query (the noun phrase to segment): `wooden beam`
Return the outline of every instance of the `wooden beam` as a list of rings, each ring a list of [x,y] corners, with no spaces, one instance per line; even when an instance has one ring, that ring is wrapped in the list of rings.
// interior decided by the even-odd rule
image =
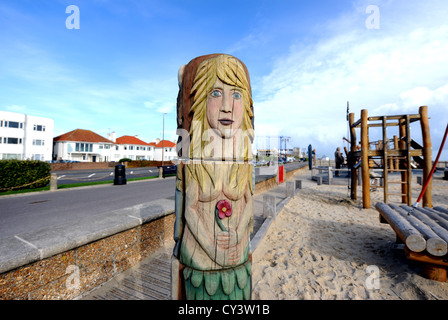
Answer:
[[[385,219],[396,233],[399,238],[405,243],[408,248],[414,252],[421,252],[425,250],[426,246],[426,241],[419,231],[414,227],[402,216],[393,210],[387,205],[383,203],[379,202],[374,206],[379,212],[381,217]]]
[[[407,176],[407,199],[406,203],[410,206],[412,201],[412,177],[411,156],[411,150],[410,123],[410,116],[406,115],[405,121],[406,125],[406,148],[407,152],[406,157],[407,171],[408,169]]]
[[[430,172],[432,168],[432,145],[428,117],[428,110],[427,106],[421,106],[419,109],[419,113],[421,117],[420,121],[421,123],[422,138],[423,142],[423,158],[424,162],[423,167],[423,184],[425,184],[429,177]],[[422,200],[422,206],[432,208],[432,176],[425,191]]]
[[[420,232],[426,241],[426,249],[431,255],[438,256],[443,256],[448,253],[448,249],[447,242],[444,240],[428,226],[414,215],[409,215],[410,208],[407,210],[395,204],[388,205],[395,211],[408,220],[411,225]]]
[[[408,201],[407,197],[408,189],[407,191],[408,185],[407,187],[408,176],[407,171],[403,171],[402,173],[401,171],[401,183],[402,181],[401,189],[401,193],[405,195],[402,196],[402,203],[407,203]],[[399,134],[400,137],[399,146],[401,150],[406,150],[406,143],[404,139],[402,138],[406,136],[406,130],[405,125],[406,127],[405,119],[400,119]],[[401,161],[401,165],[400,169],[407,169],[407,165],[406,161]]]
[[[396,150],[390,149],[388,152],[389,156],[399,157],[400,156],[407,156],[407,150],[402,150],[400,149]],[[368,150],[368,154],[369,156],[378,157],[382,157],[382,150]],[[416,150],[410,150],[410,152],[409,153],[411,157],[421,156],[422,154],[422,150],[418,149]]]
[[[388,147],[387,128],[386,124],[388,117],[384,116],[383,118],[382,116],[382,130],[383,146],[382,150],[383,154],[382,156],[383,168],[383,185],[384,189],[383,190],[384,201],[387,205],[388,201],[388,172],[387,168],[388,164]]]
[[[409,249],[405,247],[405,255],[409,260],[423,263],[423,272],[425,277],[432,280],[443,282],[447,282],[447,268],[448,264],[444,258],[438,257],[434,257],[426,254],[413,252],[409,250]]]
[[[357,144],[356,141],[357,141],[356,132],[355,128],[352,126],[354,121],[354,113],[350,113],[349,116],[350,138],[350,145],[351,167],[351,199],[353,200],[357,200],[357,173],[358,175],[357,169],[353,167],[357,162],[358,157],[360,157],[356,155],[357,148]]]
[[[365,108],[361,112],[361,150],[362,156],[361,160],[362,182],[363,206],[363,208],[370,208],[370,186],[369,169],[368,148],[369,144],[368,139],[368,128],[367,124],[368,124],[367,120],[368,112]]]
[[[407,115],[389,115],[386,117],[390,120],[395,120],[402,119]],[[367,120],[372,121],[381,121],[383,116],[372,116],[367,118],[369,119]],[[420,119],[421,114],[413,114],[408,116],[411,118]]]
[[[368,125],[369,129],[371,127],[383,127],[383,125],[382,123],[373,123]],[[388,123],[384,124],[384,126],[390,127],[391,126],[397,126],[399,125],[398,122],[393,122],[395,123]]]

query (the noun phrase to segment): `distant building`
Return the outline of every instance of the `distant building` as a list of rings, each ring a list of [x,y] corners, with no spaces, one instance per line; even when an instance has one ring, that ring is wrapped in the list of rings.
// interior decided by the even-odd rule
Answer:
[[[164,140],[156,139],[156,142],[153,142],[149,144],[154,147],[154,160],[157,161],[162,161],[162,153],[163,155],[163,161],[168,161],[177,159],[178,157],[176,150],[176,143],[172,142],[168,140]]]
[[[119,161],[120,154],[114,142],[103,137],[89,130],[79,129],[74,130],[61,135],[53,139],[54,160],[67,160],[85,162],[98,162]]]
[[[52,159],[54,119],[33,116],[25,114],[5,111],[0,111],[0,159],[38,160],[47,161]]]
[[[65,160],[85,162],[107,162],[112,161],[117,162],[123,158],[128,158],[132,160],[147,160],[162,161],[162,152],[164,161],[177,159],[176,144],[170,141],[157,139],[156,142],[147,143],[135,136],[123,136],[116,139],[115,132],[109,133],[106,138],[89,130],[77,129],[54,138],[53,160]]]
[[[114,141],[119,149],[119,153],[121,156],[121,158],[128,158],[132,160],[154,160],[155,146],[145,142],[139,139],[138,136],[123,136],[118,138]]]

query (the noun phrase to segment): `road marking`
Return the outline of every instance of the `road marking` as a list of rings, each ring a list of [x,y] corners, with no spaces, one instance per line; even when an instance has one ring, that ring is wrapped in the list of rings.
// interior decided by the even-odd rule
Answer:
[[[131,171],[130,174],[133,174],[133,171]]]
[[[95,175],[95,173],[94,173],[90,175],[87,177],[89,178]]]
[[[150,173],[152,173],[152,170],[149,170]]]
[[[115,173],[113,172],[111,172],[110,175],[111,176]]]
[[[57,179],[58,180],[66,176],[67,175],[60,175],[62,176],[58,176]]]
[[[35,245],[23,239],[16,235],[14,237],[19,240],[30,246],[35,249],[39,252],[40,258],[42,261],[43,257],[43,253],[42,249],[40,249]]]

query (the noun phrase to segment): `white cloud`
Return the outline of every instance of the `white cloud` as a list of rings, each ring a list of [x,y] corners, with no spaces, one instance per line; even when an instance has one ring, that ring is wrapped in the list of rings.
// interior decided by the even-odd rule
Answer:
[[[9,105],[4,108],[8,111],[22,113],[26,113],[27,107],[22,105]]]
[[[368,16],[354,17],[365,11],[355,8],[351,15],[347,14],[340,20],[331,21],[326,31],[331,33],[318,39],[314,45],[293,45],[286,56],[279,58],[274,69],[258,85],[254,96],[256,111],[256,135],[263,134],[258,129],[268,122],[272,126],[282,128],[281,133],[293,136],[297,147],[306,147],[310,142],[320,146],[322,153],[330,154],[336,146],[342,146],[342,137],[347,135],[346,110],[346,102],[350,100],[350,111],[355,113],[355,118],[359,118],[361,109],[368,109],[370,115],[417,113],[420,105],[428,105],[434,128],[441,125],[435,119],[447,114],[448,100],[448,66],[446,59],[448,48],[448,22],[438,13],[433,16],[440,20],[433,19],[424,25],[420,20],[416,26],[415,16],[425,9],[424,16],[428,14],[427,10],[442,10],[437,6],[427,8],[415,3],[400,3],[407,8],[402,11],[400,6],[393,7],[394,1],[382,6],[381,26],[379,30],[367,30],[362,20]],[[397,19],[389,23],[387,19],[392,19],[396,16],[391,13],[397,14]],[[448,4],[441,3],[445,8]]]

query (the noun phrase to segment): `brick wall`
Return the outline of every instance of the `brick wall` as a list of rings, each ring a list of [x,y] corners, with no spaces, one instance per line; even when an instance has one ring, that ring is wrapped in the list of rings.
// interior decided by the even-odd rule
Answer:
[[[110,167],[114,167],[114,166],[119,163],[109,162],[82,162],[78,163],[52,163],[50,164],[52,171],[69,170],[74,170],[93,169],[106,169]]]

